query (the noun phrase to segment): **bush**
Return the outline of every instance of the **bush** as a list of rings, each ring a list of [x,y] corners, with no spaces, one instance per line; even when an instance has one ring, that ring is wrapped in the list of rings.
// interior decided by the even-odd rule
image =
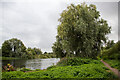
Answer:
[[[106,49],[102,51],[102,58],[105,59],[113,59],[120,60],[120,41],[118,41],[114,46],[109,49]]]
[[[48,67],[47,69],[55,68],[56,66],[53,65],[53,66]]]
[[[33,71],[31,69],[27,68],[23,68],[19,71],[27,72],[25,71]]]
[[[105,62],[107,62],[110,66],[119,70],[120,72],[120,61],[118,60],[105,60]]]
[[[79,65],[92,63],[97,64],[102,63],[100,61],[92,59],[88,58],[90,59],[77,58],[78,57],[73,57],[71,58],[63,58],[56,64],[59,66],[78,66]]]
[[[41,71],[41,69],[37,69],[34,71]]]
[[[22,71],[6,72],[5,71],[2,75],[3,78],[62,78],[60,79],[67,78],[112,78],[116,77],[112,74],[114,73],[108,72],[107,73],[106,69],[103,64],[82,64],[84,65],[76,66],[61,66],[63,67],[59,66],[46,70],[42,71],[30,72],[23,73]]]

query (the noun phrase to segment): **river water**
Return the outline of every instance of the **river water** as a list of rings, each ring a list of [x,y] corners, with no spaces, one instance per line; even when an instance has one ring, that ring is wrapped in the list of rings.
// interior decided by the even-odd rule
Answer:
[[[49,58],[47,59],[28,59],[30,60],[21,59],[7,60],[2,60],[2,66],[4,66],[8,64],[10,64],[17,68],[22,68],[23,67],[28,68],[33,70],[38,69],[42,69],[40,70],[47,69],[49,66],[56,65],[59,60],[60,62],[60,58]]]

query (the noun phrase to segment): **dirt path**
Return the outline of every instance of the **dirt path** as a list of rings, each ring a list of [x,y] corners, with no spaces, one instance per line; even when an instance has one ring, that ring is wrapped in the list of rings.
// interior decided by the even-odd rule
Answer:
[[[108,64],[101,59],[101,62],[112,71],[113,71],[115,75],[117,75],[120,79],[120,73],[118,69],[113,68]]]

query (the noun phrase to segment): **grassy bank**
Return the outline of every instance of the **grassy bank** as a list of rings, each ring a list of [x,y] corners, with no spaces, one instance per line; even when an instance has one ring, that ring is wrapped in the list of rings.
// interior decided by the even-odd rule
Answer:
[[[42,59],[53,58],[57,58],[52,54],[43,54],[41,55],[37,55],[32,58],[22,58],[10,57],[0,57],[0,60],[6,60],[19,59]]]
[[[115,68],[119,70],[120,72],[120,61],[118,60],[103,60],[106,62],[113,68]]]
[[[95,64],[83,64],[85,65],[77,66],[68,66],[60,67],[56,67],[46,70],[42,71],[44,70],[32,72],[26,72],[26,73],[21,71],[5,72],[2,73],[2,77],[5,78],[114,78],[116,77],[112,74],[114,73],[108,72],[106,71],[107,67],[106,69],[103,65]]]
[[[58,62],[57,66],[78,66],[84,64],[92,64],[90,63],[99,64],[103,64],[99,61],[101,60],[97,60],[89,58],[81,58],[77,57],[74,57],[70,58],[63,58]]]
[[[27,72],[19,71],[3,72],[2,75],[3,78],[116,78],[116,76],[111,72],[108,71],[110,70],[103,65],[105,64],[102,64],[99,60],[85,59],[79,59],[81,58],[77,59],[78,58],[74,59],[76,58],[65,59],[65,58],[61,60],[58,64],[59,65],[49,67],[47,70],[40,70]],[[62,65],[66,63],[67,63],[67,65]],[[72,64],[74,65],[70,65],[70,63]]]
[[[15,59],[19,59],[21,58],[9,57],[0,57],[0,60],[10,60]]]

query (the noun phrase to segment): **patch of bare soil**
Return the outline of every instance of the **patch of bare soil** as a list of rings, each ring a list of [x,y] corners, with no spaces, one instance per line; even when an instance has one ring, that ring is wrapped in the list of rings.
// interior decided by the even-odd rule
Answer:
[[[112,68],[109,64],[105,62],[101,59],[101,62],[107,67],[116,75],[120,78],[120,73],[118,69]]]

